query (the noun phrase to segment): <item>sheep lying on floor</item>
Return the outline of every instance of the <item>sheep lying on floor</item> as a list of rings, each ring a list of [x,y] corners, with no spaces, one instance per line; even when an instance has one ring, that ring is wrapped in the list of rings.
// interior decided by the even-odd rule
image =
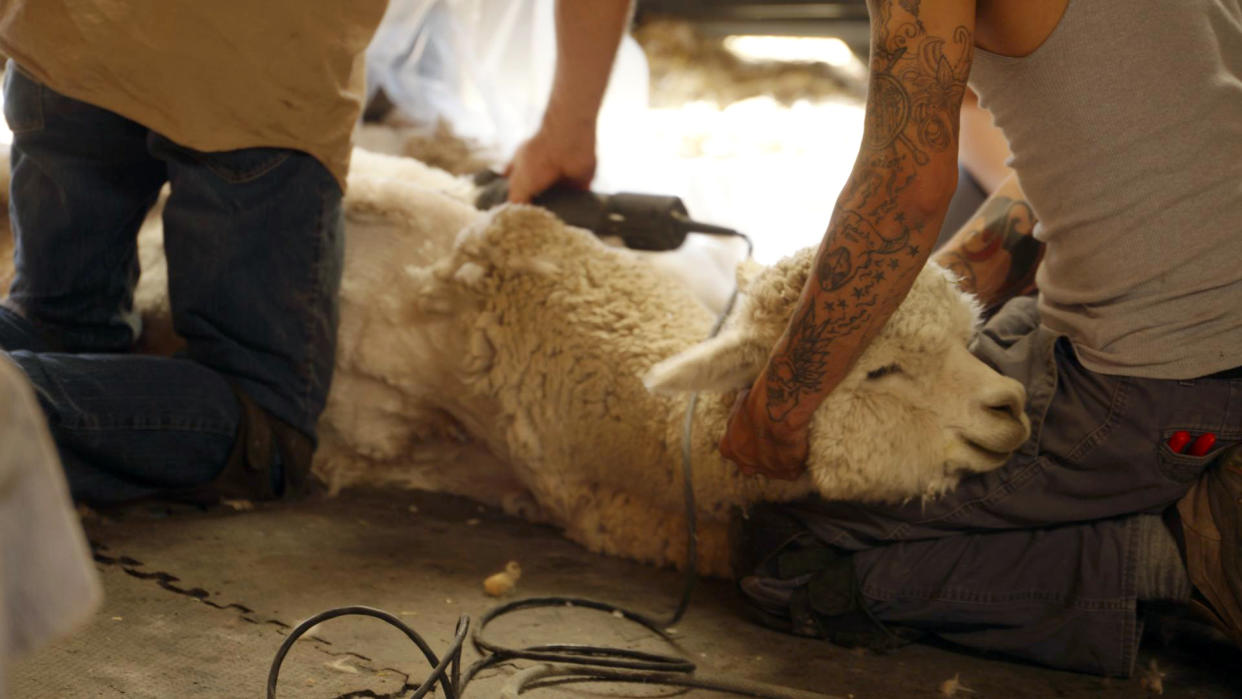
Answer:
[[[684,562],[680,461],[686,390],[704,389],[694,420],[693,463],[699,522],[700,572],[724,575],[728,569],[727,522],[731,508],[762,500],[787,500],[815,493],[830,499],[893,501],[933,495],[951,486],[965,473],[995,468],[1028,436],[1021,385],[990,370],[965,350],[975,322],[974,308],[938,267],[922,271],[910,296],[841,385],[819,409],[812,429],[809,471],[795,483],[743,477],[716,452],[733,390],[751,382],[790,314],[811,263],[810,250],[768,269],[744,266],[744,297],[718,338],[704,342],[714,317],[710,305],[647,255],[612,247],[536,208],[516,205],[481,214],[468,205],[469,188],[460,181],[411,160],[359,154],[346,200],[347,242],[336,375],[321,426],[315,472],[334,487],[386,483],[457,493],[563,527],[569,537],[593,550],[659,564]],[[147,267],[136,296],[149,328],[167,328],[162,261],[144,251]],[[897,364],[902,371],[869,376],[869,371]],[[147,222],[143,248],[158,245]]]
[[[680,495],[682,426],[687,396],[652,393],[642,381],[663,392],[705,389],[696,414],[693,455],[702,572],[727,572],[726,522],[732,507],[760,500],[785,500],[815,493],[827,498],[891,501],[932,495],[954,485],[962,474],[997,467],[1028,435],[1021,384],[996,374],[966,350],[976,320],[974,306],[938,267],[923,270],[909,298],[816,416],[808,475],[793,483],[743,477],[716,452],[733,390],[752,381],[788,319],[811,264],[810,250],[764,271],[748,265],[743,300],[718,338],[704,343],[714,316],[683,287],[630,250],[611,248],[534,207],[506,207],[485,215],[473,215],[445,256],[428,265],[409,265],[392,240],[377,241],[371,254],[355,233],[348,250],[338,374],[325,417],[318,472],[332,482],[371,481],[409,470],[410,447],[437,435],[462,434],[495,458],[522,489],[498,498],[508,508],[552,523],[590,549],[656,563],[682,563],[684,517]],[[469,470],[459,475],[453,490],[496,503],[495,478]],[[432,202],[414,200],[414,186],[386,182],[384,186],[411,188],[405,196],[373,208],[401,221]],[[435,238],[438,232],[406,230],[411,242]],[[868,372],[897,364],[903,370],[869,378]],[[351,196],[367,196],[351,184]]]

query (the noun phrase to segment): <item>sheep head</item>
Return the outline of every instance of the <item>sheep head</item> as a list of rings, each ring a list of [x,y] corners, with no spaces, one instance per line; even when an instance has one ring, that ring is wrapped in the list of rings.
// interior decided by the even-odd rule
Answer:
[[[957,290],[949,273],[932,263],[920,272],[909,295],[839,385],[818,408],[811,426],[807,477],[822,497],[874,502],[896,502],[939,494],[955,486],[963,475],[997,468],[1029,437],[1029,422],[1024,412],[1025,392],[1020,382],[1000,375],[968,351],[978,324],[978,307],[973,299]],[[744,269],[738,273],[743,294],[737,309],[718,335],[656,365],[644,380],[650,389],[661,392],[713,391],[725,392],[747,387],[755,380],[787,324],[812,265],[813,250],[807,250],[761,272]]]

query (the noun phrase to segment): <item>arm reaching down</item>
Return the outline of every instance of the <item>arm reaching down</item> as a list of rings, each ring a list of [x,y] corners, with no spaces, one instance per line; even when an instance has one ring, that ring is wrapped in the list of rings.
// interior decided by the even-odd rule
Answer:
[[[1036,221],[1032,208],[1026,201],[1016,176],[1011,174],[983,204],[975,216],[935,255],[934,261],[960,276],[959,288],[976,295],[988,311],[994,311],[1014,296],[1035,291],[1035,275],[1043,254],[1043,244],[1033,238],[1032,234]]]
[[[763,473],[776,478],[796,478],[805,468],[810,417],[902,301],[930,253],[956,185],[959,115],[971,63],[975,0],[870,0],[872,43],[868,97],[863,141],[851,175],[841,193],[790,324],[749,393],[738,399],[721,445],[722,454],[748,473]]]
[[[552,91],[539,128],[535,134],[518,148],[505,173],[510,179],[509,202],[527,202],[550,186],[562,180],[584,189],[590,186],[596,167],[596,128],[598,115],[620,41],[630,14],[630,0],[558,0],[556,8],[557,60]]]

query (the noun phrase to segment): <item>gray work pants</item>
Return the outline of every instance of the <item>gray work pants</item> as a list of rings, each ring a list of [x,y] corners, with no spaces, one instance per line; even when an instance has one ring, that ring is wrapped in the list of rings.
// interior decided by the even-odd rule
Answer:
[[[885,623],[922,629],[961,645],[1000,652],[1065,669],[1124,676],[1133,671],[1141,625],[1136,612],[1137,513],[1159,513],[1179,499],[1223,448],[1242,441],[1242,378],[1159,380],[1097,374],[1079,364],[1068,341],[1040,325],[1033,298],[1013,300],[985,326],[973,349],[980,358],[1027,387],[1032,436],[1003,468],[963,480],[957,489],[934,501],[890,507],[835,503],[798,504],[792,513],[823,542],[852,552],[862,598],[869,612]],[[1217,447],[1202,457],[1174,453],[1164,442],[1177,430],[1218,435]]]

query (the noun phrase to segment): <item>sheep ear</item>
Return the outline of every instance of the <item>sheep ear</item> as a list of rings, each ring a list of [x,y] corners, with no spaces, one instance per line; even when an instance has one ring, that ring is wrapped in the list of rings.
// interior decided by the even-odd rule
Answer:
[[[652,393],[670,394],[703,390],[723,392],[750,386],[758,375],[767,359],[769,349],[752,339],[742,337],[736,333],[728,333],[698,344],[653,366],[644,378],[644,384]]]

